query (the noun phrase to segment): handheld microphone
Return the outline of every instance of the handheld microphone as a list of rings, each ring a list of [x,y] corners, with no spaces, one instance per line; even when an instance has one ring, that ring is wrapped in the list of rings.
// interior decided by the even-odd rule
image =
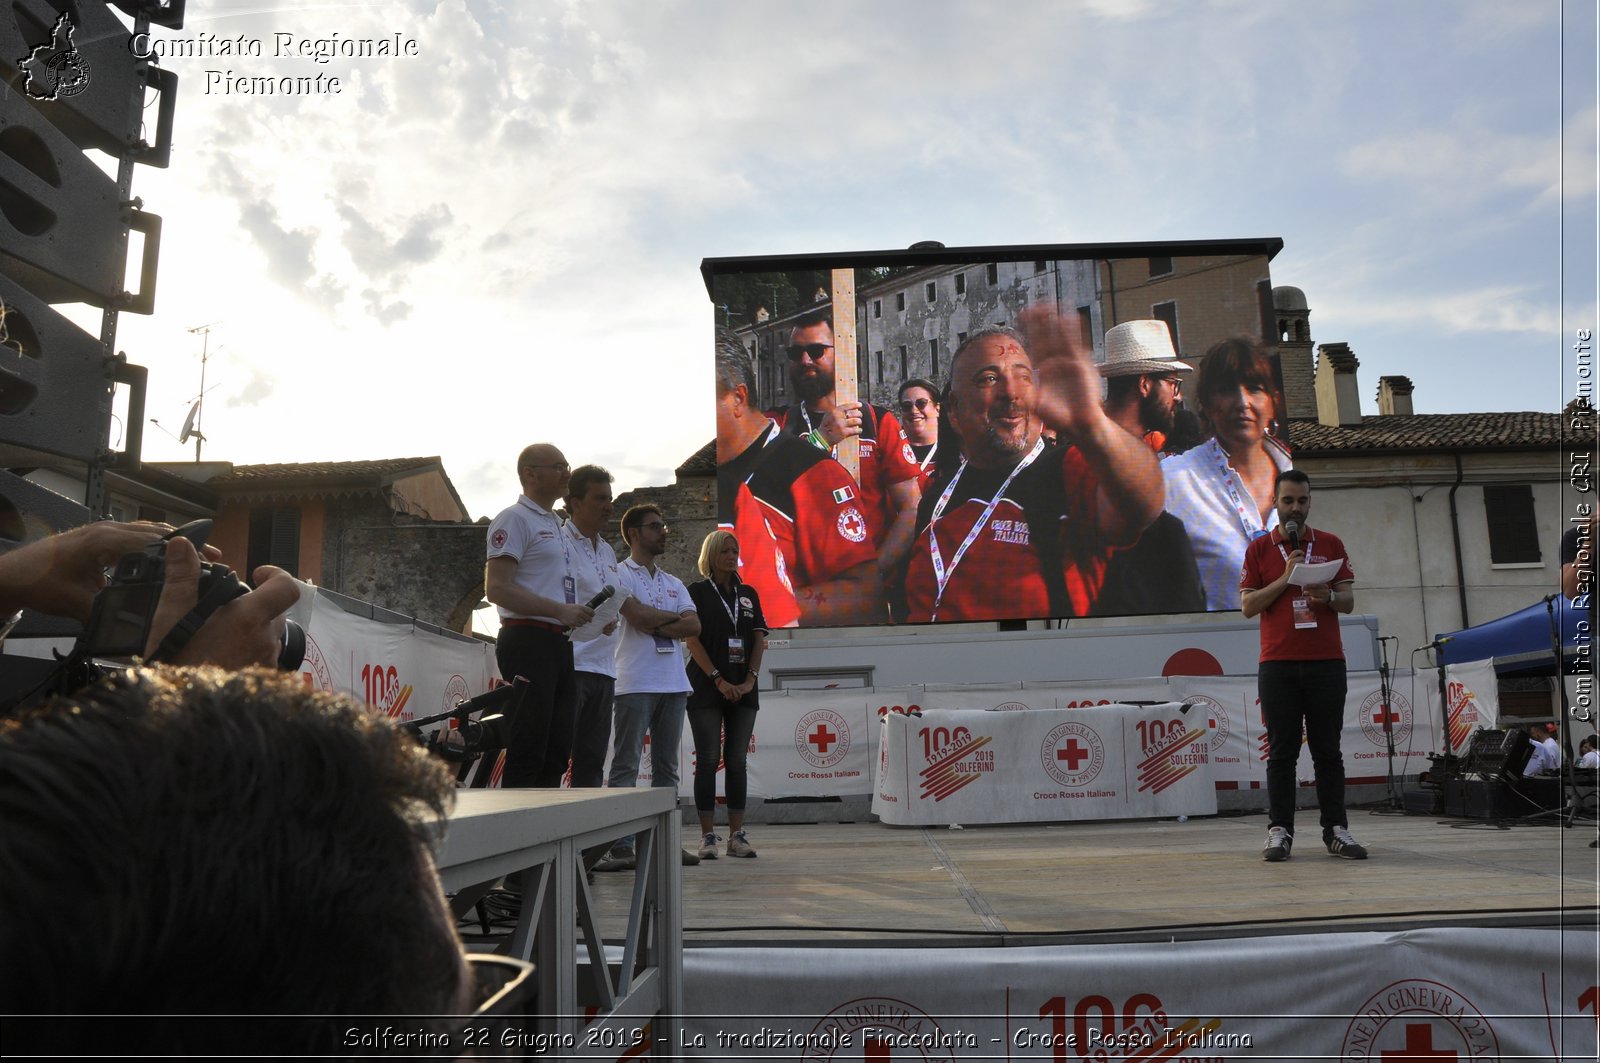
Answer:
[[[1453,641],[1456,636],[1442,636],[1434,640],[1429,644],[1429,648],[1437,649]]]
[[[586,608],[592,610],[596,609],[615,594],[615,586],[607,585],[584,604]],[[567,633],[572,630],[571,626],[565,626],[562,630]]]
[[[1297,522],[1292,520],[1283,522],[1281,529],[1284,538],[1288,540],[1291,552],[1295,550],[1299,549],[1299,541],[1300,527]]]

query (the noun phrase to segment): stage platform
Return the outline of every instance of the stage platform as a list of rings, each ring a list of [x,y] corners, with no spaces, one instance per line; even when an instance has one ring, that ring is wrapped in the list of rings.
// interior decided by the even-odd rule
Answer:
[[[720,858],[682,869],[683,937],[685,948],[781,946],[973,947],[1154,940],[1449,926],[1595,926],[1600,850],[1588,847],[1597,834],[1593,820],[1566,828],[1549,819],[1502,826],[1479,821],[1351,810],[1351,831],[1372,853],[1368,861],[1337,860],[1323,850],[1314,810],[1302,810],[1294,856],[1287,863],[1267,864],[1259,857],[1266,831],[1265,814],[1225,815],[1188,819],[952,828],[889,827],[875,822],[752,825],[757,859]],[[602,928],[620,920],[629,902],[632,874],[599,874],[593,887]],[[686,825],[683,841],[694,846],[693,827]]]

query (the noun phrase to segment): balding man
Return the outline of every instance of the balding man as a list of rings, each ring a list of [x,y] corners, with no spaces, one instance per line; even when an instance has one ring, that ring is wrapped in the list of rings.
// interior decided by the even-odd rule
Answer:
[[[982,620],[1089,615],[1094,608],[1109,557],[1115,548],[1133,543],[1160,513],[1163,502],[1162,478],[1155,452],[1108,417],[1099,402],[1099,377],[1091,355],[1053,312],[1042,308],[1023,315],[1024,334],[1008,328],[985,328],[965,340],[953,358],[941,430],[959,435],[961,462],[954,474],[933,483],[923,497],[907,577],[908,617],[913,622]],[[1048,447],[1043,437],[1046,427],[1074,448]]]
[[[571,748],[577,702],[573,650],[568,632],[590,621],[595,612],[577,599],[577,576],[581,560],[552,507],[564,494],[572,471],[561,451],[549,443],[528,445],[519,456],[516,469],[523,492],[515,504],[502,511],[489,526],[484,596],[499,609],[501,624],[495,655],[502,677],[509,682],[520,675],[530,684],[509,725],[503,786],[558,788],[565,772]]]

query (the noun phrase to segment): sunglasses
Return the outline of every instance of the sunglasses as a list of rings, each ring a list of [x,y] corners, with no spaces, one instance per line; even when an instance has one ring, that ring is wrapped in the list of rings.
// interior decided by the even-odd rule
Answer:
[[[803,357],[808,356],[814,361],[818,361],[825,353],[834,349],[833,345],[818,343],[801,345],[791,345],[786,348],[786,354],[788,359],[793,362],[799,362]]]
[[[919,398],[915,400],[902,400],[897,405],[900,412],[909,415],[913,410],[924,411],[932,404],[931,400],[926,398]]]

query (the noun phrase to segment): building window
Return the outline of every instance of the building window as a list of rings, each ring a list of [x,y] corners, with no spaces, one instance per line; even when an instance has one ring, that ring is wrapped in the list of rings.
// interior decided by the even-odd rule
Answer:
[[[877,382],[881,385],[884,381],[884,359],[880,351],[877,358]]]
[[[963,331],[958,333],[957,337],[958,341],[958,349],[966,343],[969,334]]]
[[[934,303],[936,298],[936,285],[933,281],[925,284],[925,301],[930,305]]]
[[[998,285],[998,267],[996,263],[988,263],[986,266],[986,278],[988,285],[993,286]]]
[[[966,283],[964,273],[957,273],[954,277],[954,291],[957,296],[965,295],[966,290]]]
[[[882,299],[875,299],[872,304],[873,310],[873,317],[876,319],[881,319],[882,307]]]
[[[1154,277],[1173,273],[1173,259],[1169,256],[1148,258],[1149,270],[1149,276]]]
[[[904,346],[899,347],[900,357],[900,378],[902,382],[909,377],[907,348]]]
[[[931,372],[931,376],[936,379],[939,372],[939,342],[937,337],[929,340]]]
[[[1034,263],[1034,274],[1044,274],[1047,270],[1047,262],[1043,260],[1036,260]]]
[[[1076,309],[1080,327],[1080,334],[1081,340],[1086,347],[1093,350],[1094,342],[1092,323],[1092,308],[1088,306],[1081,306]]]
[[[857,359],[857,371],[856,375],[858,381],[869,379],[871,360],[864,349],[858,348]],[[874,353],[873,357],[877,358],[881,364],[881,351]]]
[[[1531,485],[1486,485],[1483,490],[1489,540],[1491,565],[1539,564],[1541,559]]]
[[[901,292],[896,294],[896,310],[903,312],[906,308],[906,296],[904,292]]]
[[[250,512],[247,551],[247,573],[253,573],[258,566],[268,564],[277,566],[293,573],[298,571],[300,526],[301,514],[299,508],[258,508]]]
[[[1165,322],[1169,330],[1175,351],[1181,351],[1180,336],[1178,329],[1178,312],[1175,300],[1152,305],[1152,318]]]

